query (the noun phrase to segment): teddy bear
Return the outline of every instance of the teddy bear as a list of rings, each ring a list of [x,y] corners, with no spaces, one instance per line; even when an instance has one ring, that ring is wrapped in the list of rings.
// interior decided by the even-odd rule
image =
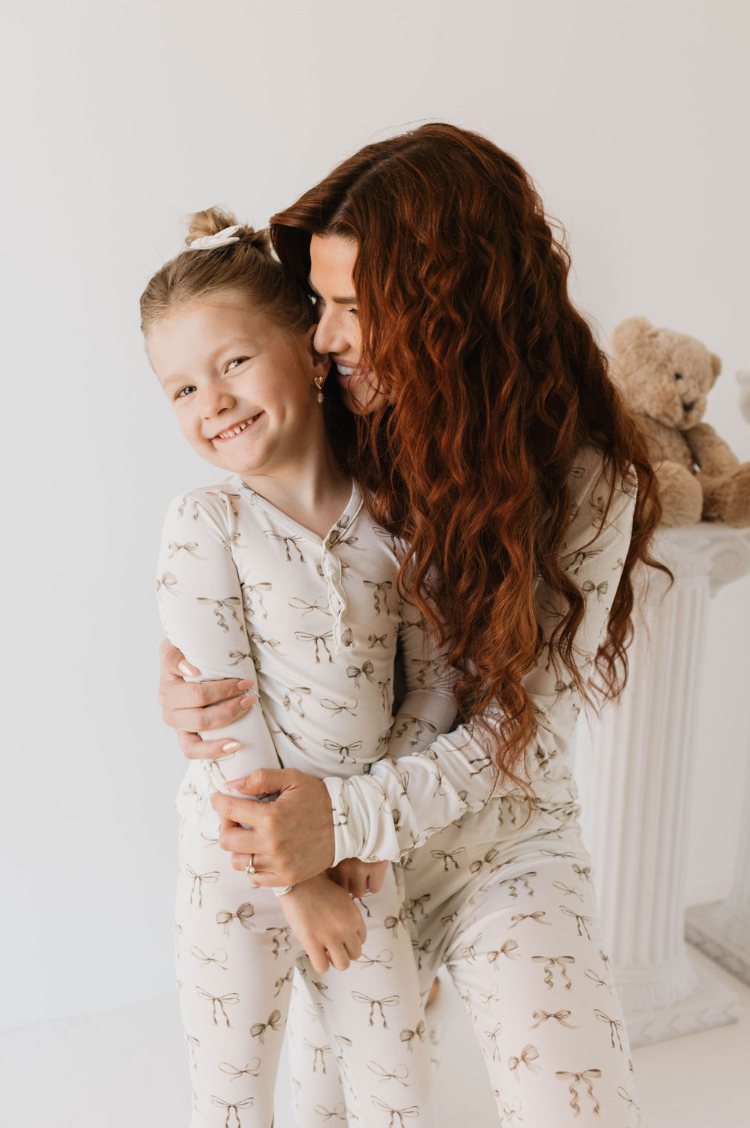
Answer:
[[[693,524],[702,520],[720,522],[736,527],[750,526],[750,463],[741,463],[709,424],[701,422],[706,408],[707,394],[721,371],[721,360],[695,338],[663,328],[655,328],[645,317],[631,317],[620,323],[611,335],[611,376],[645,433],[660,489],[663,511],[662,524],[672,527]]]

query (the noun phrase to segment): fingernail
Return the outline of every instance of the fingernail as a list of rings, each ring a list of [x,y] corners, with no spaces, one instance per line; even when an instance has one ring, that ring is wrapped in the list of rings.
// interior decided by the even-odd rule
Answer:
[[[223,745],[221,750],[226,753],[233,752],[239,749],[241,746],[240,742],[236,741],[229,741]]]
[[[242,692],[253,687],[255,683],[251,680],[243,680],[238,683],[238,691]]]
[[[183,661],[178,665],[178,669],[183,676],[197,676],[201,672],[196,669],[191,667],[188,663]]]
[[[245,781],[244,776],[243,778],[232,780],[224,784],[224,788],[232,788],[237,789],[243,785]]]
[[[240,706],[246,709],[250,707],[257,699],[257,698],[253,696],[245,697],[240,699]]]

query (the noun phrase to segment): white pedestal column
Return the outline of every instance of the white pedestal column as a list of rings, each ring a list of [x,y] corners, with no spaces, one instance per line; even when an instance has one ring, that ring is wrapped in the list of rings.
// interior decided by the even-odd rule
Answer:
[[[731,891],[725,902],[691,907],[686,914],[686,938],[702,951],[750,986],[750,775],[749,771],[741,828],[736,877]]]
[[[632,1045],[641,1045],[737,1020],[737,997],[691,962],[684,941],[688,822],[696,751],[697,713],[710,596],[720,587],[750,572],[750,530],[736,530],[720,525],[704,524],[659,532],[655,551],[674,573],[676,583],[665,595],[666,580],[651,568],[640,574],[634,642],[629,651],[630,677],[619,702],[605,706],[601,718],[591,716],[576,737],[576,771],[581,797],[584,840],[591,851],[604,934],[623,1005]]]

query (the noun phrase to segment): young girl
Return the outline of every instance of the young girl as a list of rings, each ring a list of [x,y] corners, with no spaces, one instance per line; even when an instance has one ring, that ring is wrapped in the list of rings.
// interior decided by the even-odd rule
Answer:
[[[201,671],[202,681],[237,676],[256,684],[260,705],[222,732],[224,758],[191,764],[176,803],[182,818],[176,921],[177,964],[183,1021],[193,1073],[195,1126],[268,1126],[272,1121],[274,1084],[295,966],[306,977],[325,1036],[308,1042],[310,1071],[325,1073],[337,1058],[346,1087],[348,1112],[362,1125],[381,1123],[384,1106],[430,1128],[429,1065],[416,968],[402,900],[403,889],[389,866],[383,889],[366,901],[368,949],[343,977],[327,972],[358,959],[366,930],[353,900],[325,874],[291,888],[257,889],[247,877],[256,872],[252,857],[245,873],[232,868],[209,797],[227,778],[262,767],[296,767],[321,778],[365,771],[385,753],[413,752],[450,726],[456,714],[451,682],[425,624],[396,579],[406,547],[369,517],[361,490],[336,460],[325,430],[327,364],[312,351],[311,303],[271,256],[266,238],[214,209],[194,216],[187,248],[153,277],[140,300],[149,359],[176,412],[182,432],[197,454],[232,474],[223,483],[191,491],[171,502],[164,525],[156,584],[167,635]],[[397,642],[403,652],[407,693],[393,725],[393,662]]]

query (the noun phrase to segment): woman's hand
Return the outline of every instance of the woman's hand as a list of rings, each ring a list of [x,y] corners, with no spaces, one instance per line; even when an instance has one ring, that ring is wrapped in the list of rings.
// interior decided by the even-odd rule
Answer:
[[[184,677],[200,677],[200,671],[188,663],[181,652],[166,639],[160,645],[160,676],[159,697],[164,723],[177,730],[179,746],[187,759],[214,759],[236,749],[227,745],[226,739],[213,741],[202,740],[199,733],[223,727],[245,714],[256,700],[254,683],[247,680],[228,679],[199,683],[185,682]]]
[[[329,962],[338,970],[347,970],[351,961],[359,959],[366,936],[366,927],[361,913],[350,897],[327,877],[321,875],[298,885],[279,899],[280,906],[297,939],[308,955],[315,971],[321,975],[328,970]]]
[[[386,861],[370,862],[363,862],[356,858],[346,858],[329,872],[330,878],[338,885],[353,897],[360,898],[369,893],[376,893],[382,890],[390,863]]]
[[[331,800],[323,781],[295,769],[259,769],[243,779],[227,782],[225,788],[253,795],[280,793],[274,801],[262,802],[239,798],[217,791],[211,795],[211,805],[224,822],[218,841],[222,848],[232,853],[232,867],[243,870],[250,862],[251,852],[257,871],[250,879],[255,885],[274,886],[303,882],[328,870],[334,861],[335,843]],[[236,824],[247,824],[250,830]]]

